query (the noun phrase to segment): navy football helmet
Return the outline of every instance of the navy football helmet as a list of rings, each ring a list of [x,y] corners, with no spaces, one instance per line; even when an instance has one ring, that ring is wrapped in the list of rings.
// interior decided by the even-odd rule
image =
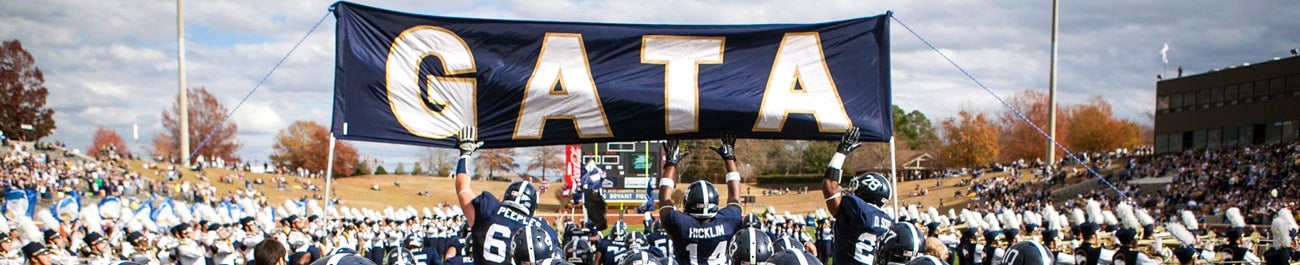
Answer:
[[[411,251],[407,249],[398,247],[390,251],[385,255],[383,260],[385,265],[417,265],[417,261],[415,257]]]
[[[876,264],[881,265],[892,263],[905,263],[920,255],[924,252],[924,238],[916,227],[912,223],[900,222],[891,226],[889,231],[886,232],[880,241],[877,253]]]
[[[701,180],[690,184],[686,191],[684,200],[685,212],[689,215],[696,218],[701,219],[713,218],[719,210],[718,192],[712,183]]]
[[[322,257],[309,264],[311,265],[376,265],[373,261],[355,253],[339,253]],[[124,263],[122,265],[129,265]]]
[[[849,182],[853,189],[853,194],[868,203],[873,205],[880,206],[888,199],[892,197],[892,188],[889,181],[882,174],[871,172],[854,178]]]
[[[594,258],[592,246],[588,240],[574,240],[566,246],[564,250],[568,261],[574,264],[593,264],[593,258]]]
[[[634,250],[621,259],[618,263],[618,265],[655,265],[659,264],[659,259],[653,255],[645,251]]]
[[[508,186],[502,199],[504,205],[514,208],[530,216],[533,214],[537,207],[537,190],[532,184],[526,181],[515,181]]]
[[[625,241],[628,234],[628,226],[623,220],[619,220],[615,222],[610,231],[610,239],[615,242],[621,242]]]
[[[743,217],[741,223],[741,228],[762,228],[762,220],[755,214],[751,213]]]
[[[1052,265],[1054,261],[1053,253],[1041,244],[1031,241],[1022,241],[1015,244],[1008,249],[1002,258],[997,264],[1000,265]]]
[[[549,258],[537,262],[533,264],[538,265],[573,265],[575,264],[569,262],[562,259],[553,258]]]
[[[624,246],[628,249],[641,249],[650,246],[647,238],[645,234],[638,231],[634,231],[627,235],[624,242]]]
[[[757,228],[749,227],[736,232],[733,236],[728,244],[728,253],[731,258],[731,264],[736,265],[755,265],[764,262],[774,254],[773,243],[766,233]]]
[[[513,264],[532,264],[544,259],[551,258],[556,256],[555,250],[556,250],[555,244],[547,232],[540,227],[532,226],[526,226],[520,228],[514,232],[511,238],[509,249],[510,259]]]
[[[822,264],[816,257],[805,251],[794,249],[785,249],[775,254],[766,262],[773,265],[820,265]]]
[[[778,252],[787,249],[793,249],[801,251],[806,251],[803,244],[797,240],[791,237],[787,236],[781,236],[779,234],[773,244],[774,250]]]

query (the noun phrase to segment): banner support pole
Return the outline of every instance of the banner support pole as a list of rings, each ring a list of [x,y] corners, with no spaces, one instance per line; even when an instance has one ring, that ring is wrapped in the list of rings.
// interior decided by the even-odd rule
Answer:
[[[331,205],[331,194],[333,174],[333,168],[335,151],[336,139],[332,133],[329,136],[329,145],[327,165],[326,172],[326,184],[324,198],[326,206]]]
[[[893,183],[893,191],[891,195],[894,206],[893,209],[893,214],[894,218],[898,218],[899,207],[898,196],[898,186],[896,150],[895,137],[891,136],[889,142],[889,153],[891,164],[890,163],[891,180]]]

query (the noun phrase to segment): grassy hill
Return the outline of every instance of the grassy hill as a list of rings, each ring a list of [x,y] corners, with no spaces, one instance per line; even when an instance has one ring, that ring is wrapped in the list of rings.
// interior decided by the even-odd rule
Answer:
[[[352,207],[366,207],[378,210],[388,206],[399,207],[412,206],[418,209],[444,203],[455,204],[456,200],[453,180],[446,177],[398,175],[370,175],[335,179],[333,197],[340,199],[342,205]],[[269,174],[259,174],[218,169],[205,169],[202,173],[183,170],[181,181],[197,182],[200,175],[208,179],[218,190],[218,194],[224,195],[244,187],[244,180],[262,179],[265,184],[253,185],[254,189],[264,192],[270,202],[278,204],[286,199],[311,198],[314,194],[296,183],[297,177]],[[824,201],[820,191],[820,184],[751,185],[746,183],[740,190],[756,197],[756,203],[747,205],[747,212],[761,211],[771,205],[780,212],[788,211],[795,214],[805,214],[824,207]],[[963,205],[971,200],[965,196],[953,196],[958,190],[964,194],[968,187],[957,187],[958,178],[934,179],[901,182],[898,188],[900,203],[921,203],[928,206],[939,206],[941,199],[945,208]],[[538,214],[548,216],[558,213],[560,203],[549,190],[540,200]],[[499,196],[509,183],[496,181],[473,181],[472,188],[475,193],[487,191]],[[142,169],[143,161],[126,161],[132,171],[140,171],[142,176],[155,179],[162,178],[155,171]],[[276,190],[271,179],[284,177],[291,184],[286,191]],[[302,179],[322,187],[315,193],[323,196],[324,179]],[[782,190],[788,188],[792,191],[782,195],[762,196],[765,191]],[[245,179],[236,179],[231,183],[220,182],[221,176],[242,175]],[[1005,173],[986,174],[983,178],[1006,177]],[[924,196],[911,196],[921,189],[928,189],[929,193]],[[807,187],[809,192],[802,194],[795,192],[801,187]],[[719,185],[721,196],[727,196],[727,192],[723,186]],[[429,191],[427,196],[417,195],[423,191]],[[1021,182],[1033,180],[1032,178],[1022,178]],[[561,185],[555,184],[551,189],[558,189]],[[376,185],[380,187],[377,191],[370,188]],[[167,168],[168,164],[158,164],[162,168]],[[630,209],[638,205],[623,205]]]

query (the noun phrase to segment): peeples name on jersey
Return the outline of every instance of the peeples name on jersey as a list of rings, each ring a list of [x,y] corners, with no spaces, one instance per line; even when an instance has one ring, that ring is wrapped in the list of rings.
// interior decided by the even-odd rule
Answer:
[[[394,12],[340,1],[333,6],[338,17],[333,132],[340,139],[453,147],[452,136],[463,126],[476,126],[487,148],[675,138],[710,138],[727,131],[743,138],[815,139],[832,140],[849,127],[862,127],[861,140],[886,141],[891,133],[888,15],[816,24],[748,25],[648,25],[513,21],[425,16]]]

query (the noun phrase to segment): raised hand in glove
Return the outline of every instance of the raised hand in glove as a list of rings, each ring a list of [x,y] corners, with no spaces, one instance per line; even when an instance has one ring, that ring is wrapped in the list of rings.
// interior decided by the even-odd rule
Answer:
[[[734,133],[724,133],[721,139],[721,146],[712,146],[709,148],[716,152],[725,160],[736,160],[734,148],[736,139]]]
[[[457,147],[461,152],[461,156],[469,156],[476,150],[483,145],[483,141],[477,141],[477,131],[475,127],[463,127],[457,137],[458,140]]]
[[[859,127],[853,127],[845,131],[837,148],[837,153],[848,154],[859,147],[861,146],[858,142],[859,134]]]
[[[676,139],[668,139],[663,145],[663,152],[666,161],[664,162],[665,166],[675,166],[685,157],[690,153],[680,149],[680,140]]]

